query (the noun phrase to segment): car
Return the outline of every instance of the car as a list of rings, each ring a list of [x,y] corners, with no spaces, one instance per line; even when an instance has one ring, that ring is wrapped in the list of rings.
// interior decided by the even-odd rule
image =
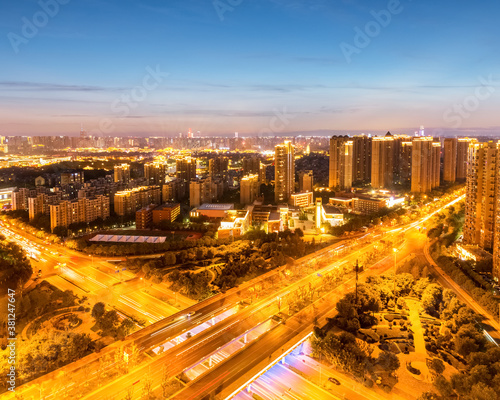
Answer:
[[[194,311],[192,311],[187,314],[185,315],[188,317],[189,317],[195,314],[197,312]]]
[[[336,378],[330,377],[329,376],[328,381],[334,383],[336,385],[340,385],[340,383]]]

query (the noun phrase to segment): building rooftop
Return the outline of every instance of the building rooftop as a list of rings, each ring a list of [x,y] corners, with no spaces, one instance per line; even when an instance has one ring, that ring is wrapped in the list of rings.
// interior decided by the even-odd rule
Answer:
[[[329,205],[323,205],[323,208],[326,214],[343,214],[343,211],[342,211],[337,207]]]
[[[216,204],[207,203],[203,204],[196,209],[201,210],[213,210],[224,211],[233,210],[234,208],[234,204]]]
[[[167,203],[162,205],[161,205],[155,208],[156,211],[161,211],[167,209],[173,209],[181,206],[180,205],[179,203]]]
[[[338,197],[334,197],[330,198],[331,201],[342,202],[351,202],[352,200],[352,198]]]
[[[278,221],[282,218],[280,218],[280,214],[276,212],[270,212],[268,219],[268,221]]]

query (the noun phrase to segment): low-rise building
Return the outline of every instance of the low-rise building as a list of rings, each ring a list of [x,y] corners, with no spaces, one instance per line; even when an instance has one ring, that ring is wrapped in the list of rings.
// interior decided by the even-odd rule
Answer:
[[[323,205],[323,222],[329,223],[332,226],[339,226],[344,225],[345,221],[344,216],[344,212],[339,208],[334,206],[328,205]]]
[[[191,217],[197,217],[204,216],[213,219],[222,219],[226,217],[227,212],[234,209],[234,204],[215,204],[205,203],[198,207],[193,209],[190,213]]]
[[[374,214],[380,212],[386,205],[386,201],[382,199],[366,197],[367,198],[358,197],[360,198],[353,198],[353,211],[363,214]]]
[[[152,221],[155,226],[163,221],[173,222],[179,217],[180,213],[180,203],[168,203],[157,207],[152,211]]]
[[[306,192],[304,193],[296,193],[292,194],[290,200],[290,204],[293,206],[304,208],[311,206],[313,203],[313,193],[311,192]]]
[[[221,224],[218,230],[218,238],[230,238],[228,237],[236,238],[242,236],[247,231],[249,227],[251,222],[250,217],[250,212],[247,210],[229,210],[225,218],[221,222]]]
[[[152,227],[153,221],[153,210],[157,207],[154,205],[150,205],[141,209],[136,212],[136,229],[148,229]]]

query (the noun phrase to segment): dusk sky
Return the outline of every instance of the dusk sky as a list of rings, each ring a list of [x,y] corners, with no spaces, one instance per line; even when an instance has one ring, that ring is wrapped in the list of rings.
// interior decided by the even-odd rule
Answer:
[[[228,134],[237,131],[241,134],[332,133],[378,133],[384,131],[411,134],[424,124],[429,134],[495,134],[499,131],[500,87],[499,2],[493,0],[477,2],[462,0],[398,0],[385,1],[363,0],[194,0],[142,1],[120,0],[58,0],[58,10],[51,8],[49,17],[40,4],[53,4],[57,0],[27,1],[3,1],[0,17],[0,135],[77,135],[82,124],[91,134],[109,136],[131,135],[152,136],[172,135],[192,129],[205,135]]]

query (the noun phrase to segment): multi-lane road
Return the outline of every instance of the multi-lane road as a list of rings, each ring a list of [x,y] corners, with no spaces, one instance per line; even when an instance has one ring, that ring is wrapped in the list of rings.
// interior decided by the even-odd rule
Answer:
[[[54,245],[21,231],[11,224],[0,222],[0,233],[4,234],[7,238],[21,246],[32,258],[35,275],[41,270],[40,280],[45,280],[61,290],[70,290],[79,295],[88,297],[92,303],[102,301],[119,311],[122,315],[134,317],[139,320],[144,320],[148,324],[152,324],[180,311],[160,298],[169,299],[173,302],[180,300],[186,302],[182,295],[176,295],[166,289],[164,285],[152,285],[135,277],[130,271],[118,269],[116,265],[96,257],[83,255],[62,246]]]
[[[346,283],[312,306],[305,310],[303,315],[299,320],[296,316],[287,321],[286,325],[280,325],[222,364],[218,365],[212,370],[189,385],[181,392],[174,399],[183,400],[192,400],[205,397],[215,393],[219,394],[223,399],[225,395],[232,396],[234,387],[244,387],[247,382],[242,376],[252,375],[256,369],[262,368],[262,362],[265,370],[266,361],[272,363],[275,358],[280,356],[280,348],[284,351],[294,340],[298,340],[310,332],[314,318],[320,319],[335,313],[332,306],[341,295],[352,289],[352,283]],[[403,228],[396,228],[386,236],[387,241],[402,235],[406,240],[398,250],[397,255],[400,261],[425,246],[426,240],[425,235],[419,233],[419,226],[424,223],[435,214],[463,199],[460,197],[455,199],[419,220]],[[392,253],[363,273],[364,277],[371,275],[378,275],[394,266],[394,259]],[[369,250],[371,246],[365,246],[346,258],[352,263],[364,252]]]
[[[73,377],[70,389],[83,393],[86,386],[98,388],[84,397],[90,399],[106,399],[112,396],[122,396],[128,388],[141,386],[146,375],[154,388],[160,388],[164,368],[168,368],[169,376],[179,375],[233,340],[278,312],[278,299],[299,288],[321,284],[322,277],[330,272],[347,264],[352,265],[363,253],[373,251],[377,243],[373,241],[365,246],[348,242],[334,245],[301,259],[296,263],[303,268],[306,264],[314,269],[324,264],[324,268],[304,276],[297,281],[288,280],[282,269],[269,272],[239,287],[192,306],[181,312],[160,320],[128,337],[124,342],[112,345],[102,351],[102,355],[126,352],[131,345],[154,356],[147,361],[129,369],[128,374],[119,376],[103,386],[96,385],[97,376],[85,374],[86,368],[95,364],[101,356],[96,355],[80,360],[67,368]],[[333,312],[333,305],[342,294],[352,289],[354,283],[352,279],[290,319],[284,324],[279,324],[256,340],[245,345],[233,355],[215,364],[177,395],[177,399],[197,399],[209,394],[222,391],[231,393],[245,375],[276,357],[285,349],[285,345],[309,333],[314,319],[323,320]],[[384,239],[395,242],[404,236],[408,239],[398,252],[398,262],[422,246],[423,235],[418,234],[417,227],[433,215],[431,214],[403,228],[396,228],[386,233]],[[112,297],[113,302],[119,299],[129,302],[130,308],[143,306],[153,299],[131,297],[131,293],[122,293],[118,290]],[[243,308],[238,305],[242,300],[248,299],[250,290],[257,286],[268,286],[269,293]],[[391,254],[363,274],[380,274],[395,265]],[[27,386],[27,392],[36,389],[44,381],[50,388],[50,381],[58,374],[52,373]],[[281,287],[275,288],[275,275],[284,281]],[[108,275],[106,283],[111,283],[114,277],[103,270],[99,271]],[[142,283],[137,280],[131,281],[137,290]],[[112,363],[106,367],[110,372],[117,366]],[[141,391],[137,390],[133,398],[140,398]],[[156,299],[160,295],[143,293]],[[373,235],[368,235],[365,241],[373,240]],[[148,307],[147,312],[161,312]]]

